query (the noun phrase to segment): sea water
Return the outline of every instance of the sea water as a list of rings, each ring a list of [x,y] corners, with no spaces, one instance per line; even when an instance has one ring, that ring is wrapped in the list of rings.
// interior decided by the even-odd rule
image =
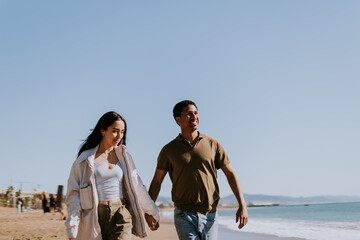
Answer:
[[[333,204],[321,204],[299,205],[278,206],[266,207],[254,207],[248,208],[249,222],[241,231],[253,233],[258,233],[274,235],[282,237],[295,237],[312,240],[360,240],[360,203],[335,203]],[[227,210],[219,210],[219,225],[235,231],[239,231],[235,222],[235,209]]]

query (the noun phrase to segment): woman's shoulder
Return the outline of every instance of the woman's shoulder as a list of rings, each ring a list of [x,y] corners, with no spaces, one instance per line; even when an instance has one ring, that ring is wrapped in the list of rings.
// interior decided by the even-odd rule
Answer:
[[[126,158],[123,160],[125,160],[131,164],[131,165],[135,165],[134,164],[132,156],[127,150],[125,145],[120,145],[116,147],[116,149],[118,152],[118,153],[122,154],[123,158]]]
[[[129,156],[131,156],[129,152],[128,153],[127,149],[125,145],[120,145],[115,147],[116,151],[118,151],[122,153],[124,153]]]
[[[95,155],[97,147],[94,148],[85,150],[82,152],[81,153],[76,159],[75,162],[79,163],[85,160],[91,156],[91,155]]]

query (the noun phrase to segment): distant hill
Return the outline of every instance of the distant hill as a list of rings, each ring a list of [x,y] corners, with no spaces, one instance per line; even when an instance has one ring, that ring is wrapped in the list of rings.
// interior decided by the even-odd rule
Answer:
[[[324,196],[302,197],[292,197],[276,195],[247,194],[244,194],[245,199],[247,204],[254,205],[274,205],[278,204],[282,205],[301,204],[306,204],[327,203],[333,203],[356,202],[360,202],[360,196]],[[237,201],[234,195],[229,195],[220,199],[219,206],[230,206],[237,205]],[[159,196],[156,202],[157,206],[168,207],[174,206],[171,200],[171,197]]]
[[[279,204],[283,205],[290,204],[305,204],[326,203],[349,202],[360,202],[360,196],[324,196],[302,197],[293,197],[273,195],[249,194],[244,194],[245,199],[248,204],[259,205],[264,205]],[[231,195],[221,198],[220,205],[236,205],[237,201],[234,195]]]
[[[157,198],[156,205],[159,207],[173,207],[173,203],[171,199],[171,197],[160,196]]]
[[[160,196],[157,198],[157,202],[165,203],[173,200],[170,199],[172,198],[170,197]]]

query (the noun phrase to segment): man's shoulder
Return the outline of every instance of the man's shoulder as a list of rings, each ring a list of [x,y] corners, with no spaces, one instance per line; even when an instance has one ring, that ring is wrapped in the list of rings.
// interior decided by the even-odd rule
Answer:
[[[181,141],[181,138],[179,134],[178,136],[177,136],[173,139],[167,144],[164,146],[169,145],[175,144],[180,141]]]
[[[200,133],[200,137],[204,140],[209,142],[213,144],[219,144],[219,141],[216,139],[206,135],[202,133]]]
[[[171,154],[172,156],[173,151],[177,148],[177,142],[179,141],[176,136],[176,138],[170,141],[170,142],[163,146],[159,154],[158,159],[167,159]]]
[[[179,136],[176,137],[172,140],[166,144],[164,145],[163,149],[167,149],[171,148],[170,149],[175,146],[177,145],[177,144],[180,140],[179,141]]]

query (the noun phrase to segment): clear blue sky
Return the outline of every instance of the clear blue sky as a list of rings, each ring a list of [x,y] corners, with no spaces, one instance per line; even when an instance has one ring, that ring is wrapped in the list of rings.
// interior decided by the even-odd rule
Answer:
[[[220,141],[228,153],[245,193],[254,194],[278,194],[291,196],[332,195],[359,195],[360,167],[360,1],[126,1],[10,1],[0,0],[0,126],[0,148],[1,152],[0,189],[6,189],[12,182],[17,190],[24,181],[23,190],[39,186],[47,191],[55,192],[59,184],[66,185],[69,172],[82,140],[86,138],[102,114],[113,109],[125,117],[128,123],[128,151],[132,154],[144,183],[149,187],[156,165],[156,159],[161,148],[180,132],[172,117],[172,108],[179,100],[190,99],[198,103],[200,118],[200,131]],[[231,191],[221,170],[219,180],[222,196],[229,195]],[[171,182],[167,176],[159,195],[170,196]]]

